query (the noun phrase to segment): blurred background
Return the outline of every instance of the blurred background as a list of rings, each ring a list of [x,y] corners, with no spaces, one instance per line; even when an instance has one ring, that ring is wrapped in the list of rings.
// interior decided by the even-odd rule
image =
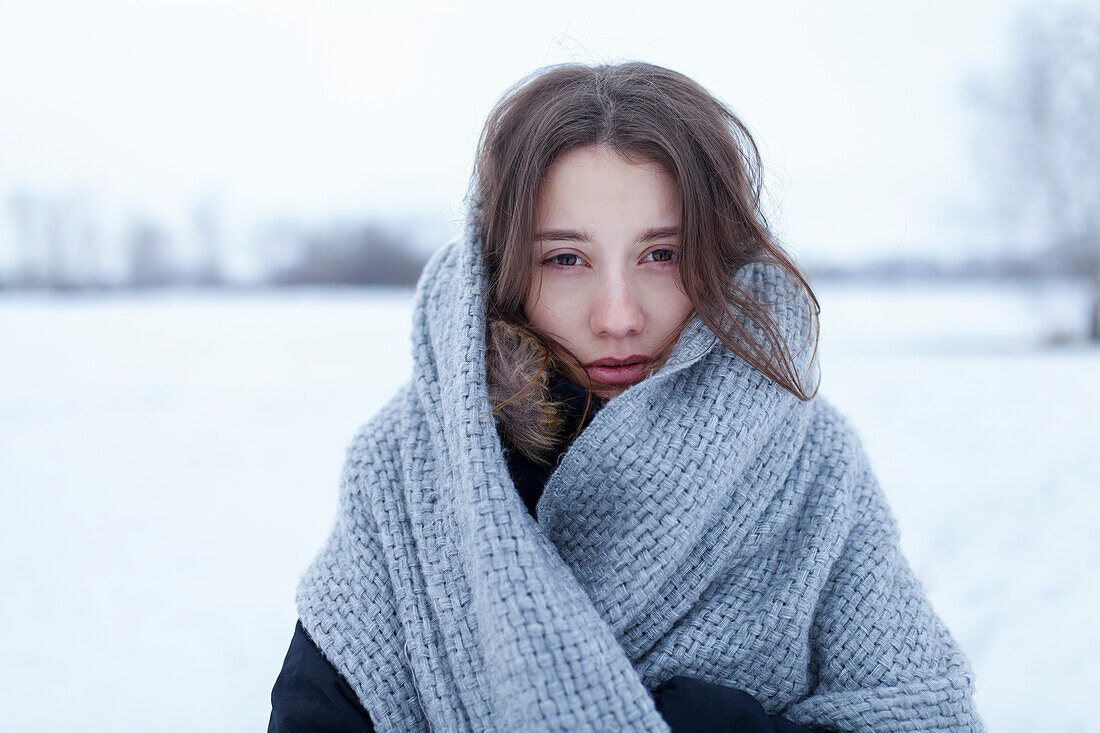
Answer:
[[[1100,581],[1100,102],[1100,4],[1022,0],[947,2],[595,3],[130,1],[0,0],[0,660],[0,731],[245,731],[266,727],[270,693],[294,629],[294,585],[330,529],[345,446],[355,432],[408,376],[411,289],[427,256],[459,231],[477,134],[495,100],[522,76],[547,63],[642,59],[684,72],[731,106],[753,133],[764,157],[769,221],[809,277],[821,303],[822,393],[853,418],[900,523],[903,547],[935,606],[975,665],[979,708],[992,730],[1100,730],[1090,700],[1099,683],[1100,630],[1094,621]]]

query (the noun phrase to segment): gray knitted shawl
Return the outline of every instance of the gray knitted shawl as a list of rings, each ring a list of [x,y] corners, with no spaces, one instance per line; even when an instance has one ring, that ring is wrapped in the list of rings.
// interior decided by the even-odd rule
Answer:
[[[485,276],[475,229],[468,230],[434,255],[420,279],[413,306],[413,378],[357,433],[348,450],[332,534],[301,579],[295,600],[305,630],[351,686],[379,730],[508,731],[668,731],[648,691],[676,673],[748,691],[770,711],[819,729],[883,731],[984,730],[972,703],[972,670],[899,550],[897,527],[854,429],[821,396],[802,402],[734,355],[696,318],[685,328],[663,368],[609,401],[569,447],[544,487],[534,520],[511,482],[487,396],[485,358]],[[790,344],[802,344],[809,319],[786,278],[776,266],[753,264],[737,273],[742,285],[777,302],[774,313]],[[797,358],[800,369],[817,368],[806,348]]]

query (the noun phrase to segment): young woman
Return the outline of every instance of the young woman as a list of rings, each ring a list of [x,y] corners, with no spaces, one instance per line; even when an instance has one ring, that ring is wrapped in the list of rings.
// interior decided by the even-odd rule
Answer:
[[[413,301],[413,377],[358,433],[348,449],[337,516],[330,536],[300,581],[296,598],[300,619],[272,696],[271,730],[562,730],[919,731],[985,729],[973,706],[971,668],[899,551],[897,527],[855,429],[817,390],[817,301],[804,277],[771,235],[760,209],[760,156],[746,128],[730,110],[685,76],[650,64],[564,65],[540,70],[508,92],[489,116],[479,146],[465,232],[431,258]]]

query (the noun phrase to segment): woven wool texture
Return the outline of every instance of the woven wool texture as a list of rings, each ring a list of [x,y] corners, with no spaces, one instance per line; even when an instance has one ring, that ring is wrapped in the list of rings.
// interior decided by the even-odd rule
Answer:
[[[972,702],[972,670],[899,550],[897,526],[853,426],[822,396],[801,402],[732,353],[696,318],[688,324],[663,368],[609,401],[564,453],[531,517],[511,481],[490,409],[485,378],[485,277],[476,230],[471,224],[432,257],[413,300],[413,377],[357,432],[348,450],[331,534],[299,582],[296,598],[300,619],[313,640],[351,685],[379,730],[502,731],[668,731],[648,691],[676,673],[749,691],[771,713],[822,730],[896,731],[985,730]],[[770,300],[787,343],[802,345],[810,323],[806,305],[775,266],[752,264],[738,272],[739,283]],[[795,359],[800,370],[817,368],[804,348]]]

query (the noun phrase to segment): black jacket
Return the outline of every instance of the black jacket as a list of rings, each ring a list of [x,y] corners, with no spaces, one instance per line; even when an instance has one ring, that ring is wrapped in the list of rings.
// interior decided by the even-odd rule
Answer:
[[[350,685],[321,653],[298,621],[282,668],[271,692],[272,710],[267,733],[373,732],[373,724]],[[813,733],[807,729],[775,715],[767,715],[762,706],[747,692],[683,676],[673,676],[652,691],[656,707],[673,731],[725,731],[745,733]],[[589,422],[602,404],[596,399],[587,400],[584,388],[553,374],[549,383],[553,398],[563,404],[562,442],[550,465],[535,464],[513,448],[502,434],[509,472],[529,512],[534,516],[538,499],[556,461],[581,427]]]

